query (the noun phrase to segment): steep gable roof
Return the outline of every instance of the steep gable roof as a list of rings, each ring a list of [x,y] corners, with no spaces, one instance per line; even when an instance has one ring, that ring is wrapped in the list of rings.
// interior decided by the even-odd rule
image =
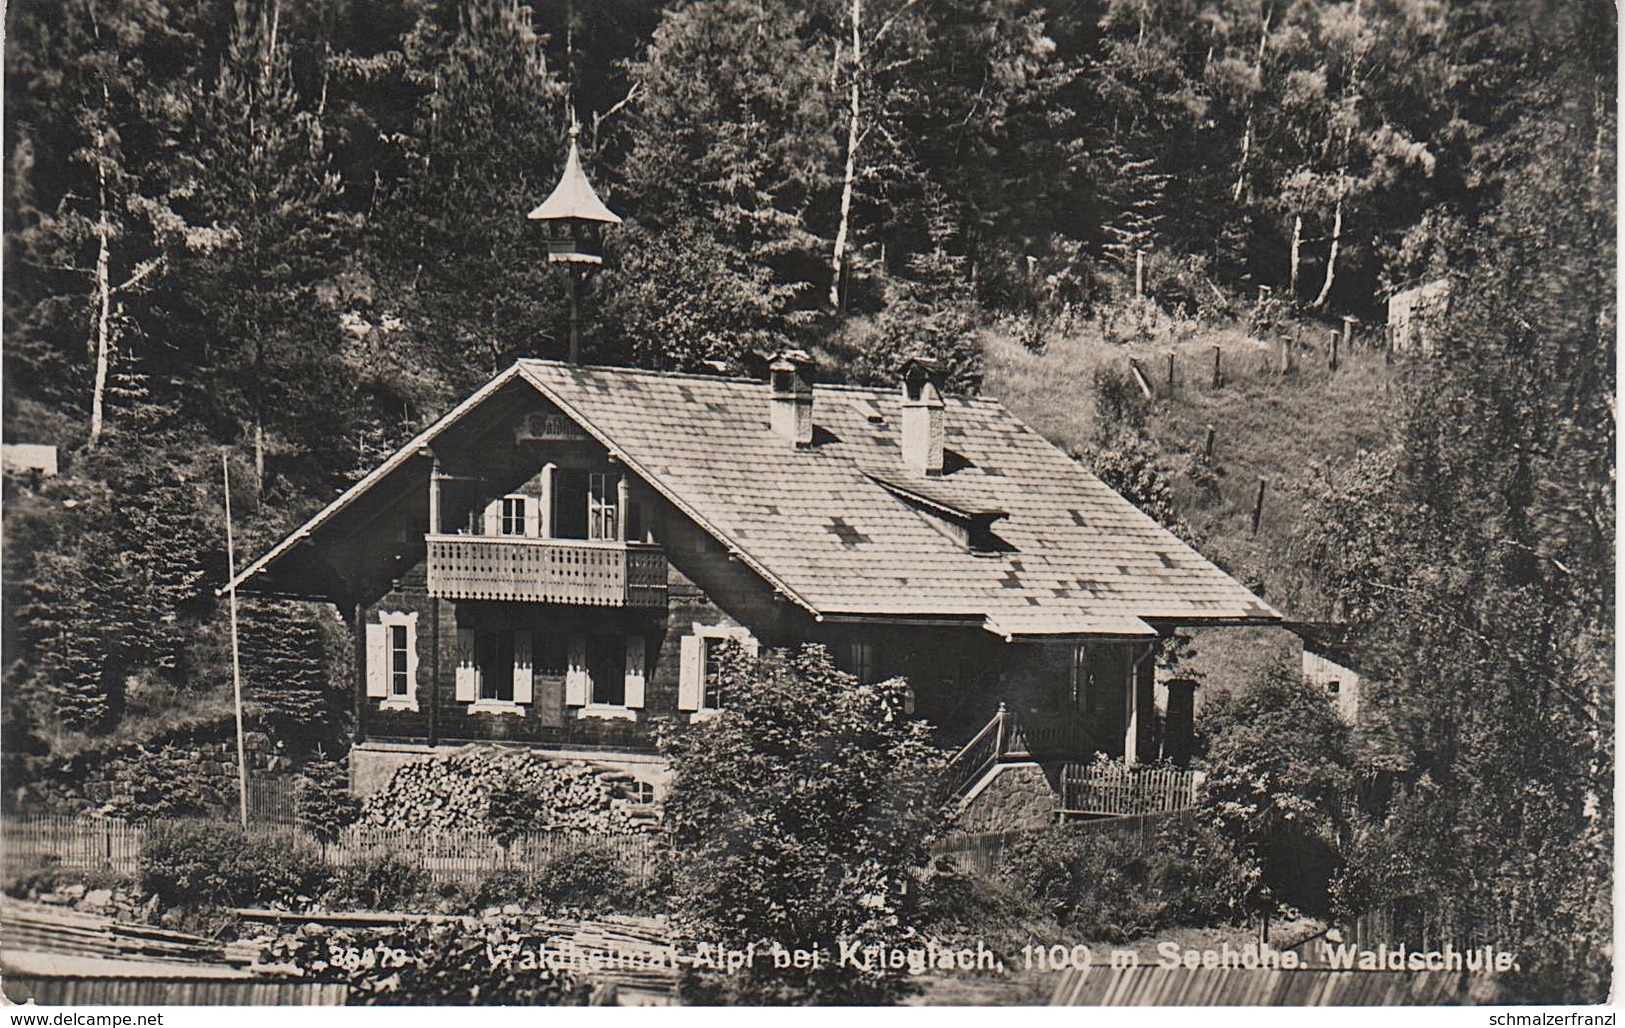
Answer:
[[[769,388],[759,381],[523,360],[492,383],[520,376],[785,596],[821,618],[949,619],[979,624],[1007,638],[1042,636],[1145,636],[1155,632],[1148,621],[1181,624],[1280,620],[1276,612],[989,398],[946,397],[946,468],[942,477],[921,477],[904,466],[899,445],[900,397],[894,390],[820,385],[814,398],[814,445],[797,449],[769,428]],[[988,518],[1001,549],[974,554],[936,530],[916,504]],[[412,453],[469,406],[465,403],[402,450]],[[277,555],[275,549],[238,576],[239,584]],[[329,512],[325,511],[289,539],[309,534]],[[330,506],[329,511],[369,484],[365,479]]]
[[[1014,417],[995,400],[952,396],[946,399],[948,467],[942,477],[919,477],[904,466],[899,447],[900,397],[894,390],[825,385],[818,387],[812,416],[817,430],[812,447],[795,448],[769,429],[769,389],[756,381],[521,361],[521,370],[545,395],[577,418],[663,493],[822,616],[941,616],[978,618],[1003,635],[1146,634],[1146,619],[1173,622],[1277,620],[1280,615]],[[987,555],[970,553],[947,539],[887,486],[909,482],[936,504],[1007,514],[992,529],[1010,549]]]

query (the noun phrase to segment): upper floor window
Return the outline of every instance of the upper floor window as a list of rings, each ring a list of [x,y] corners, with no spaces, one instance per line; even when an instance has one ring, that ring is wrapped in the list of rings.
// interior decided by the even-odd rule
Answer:
[[[505,536],[522,536],[528,534],[527,526],[529,498],[524,496],[509,496],[502,499],[501,506],[499,532]]]
[[[587,509],[588,513],[588,538],[595,540],[618,540],[619,475],[592,472],[588,477]]]

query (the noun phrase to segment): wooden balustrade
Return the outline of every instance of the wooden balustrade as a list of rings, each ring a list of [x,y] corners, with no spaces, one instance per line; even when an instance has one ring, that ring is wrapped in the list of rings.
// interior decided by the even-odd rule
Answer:
[[[1063,809],[1068,813],[1103,816],[1145,815],[1186,810],[1195,804],[1196,772],[1172,768],[1126,767],[1119,763],[1103,762],[1090,764],[1066,764],[1061,772]]]
[[[666,601],[667,561],[661,549],[644,544],[594,541],[457,535],[428,535],[428,594],[439,598],[617,607],[663,607]]]

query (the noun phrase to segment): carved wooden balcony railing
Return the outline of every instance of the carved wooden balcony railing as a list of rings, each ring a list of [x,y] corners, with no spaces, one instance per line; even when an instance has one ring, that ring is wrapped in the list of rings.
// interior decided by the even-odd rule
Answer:
[[[667,561],[662,549],[648,544],[497,536],[428,535],[428,592],[438,598],[614,607],[657,608],[665,606],[667,593]]]

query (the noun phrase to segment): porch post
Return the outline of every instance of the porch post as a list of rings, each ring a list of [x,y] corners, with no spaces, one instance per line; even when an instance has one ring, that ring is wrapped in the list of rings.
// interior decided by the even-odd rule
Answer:
[[[442,470],[439,458],[431,454],[433,460],[429,479],[428,502],[428,532],[433,536],[441,533],[441,490]]]
[[[354,649],[355,679],[354,685],[356,723],[354,741],[360,743],[365,741],[365,716],[367,704],[366,692],[367,680],[366,653],[365,608],[363,604],[356,602],[353,606],[351,621]]]
[[[629,505],[629,488],[627,476],[624,470],[618,479],[617,492],[617,535],[618,541],[624,542],[628,540],[627,520]]]
[[[1138,702],[1138,662],[1131,647],[1129,651],[1125,679],[1127,692],[1126,707],[1126,732],[1124,740],[1124,766],[1134,766],[1138,761],[1138,726],[1140,713]]]

